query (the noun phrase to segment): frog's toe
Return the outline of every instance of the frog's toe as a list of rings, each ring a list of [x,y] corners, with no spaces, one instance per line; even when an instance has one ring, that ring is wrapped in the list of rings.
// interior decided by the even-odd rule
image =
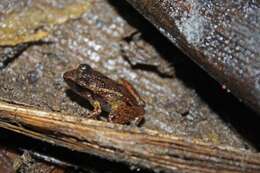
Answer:
[[[93,111],[88,114],[87,117],[87,118],[96,119],[98,118],[102,111],[102,109],[100,103],[98,101],[94,101],[93,103],[93,107],[94,107]]]
[[[130,125],[133,126],[139,126],[143,121],[144,120],[143,117],[136,117],[134,120],[130,121]]]
[[[108,117],[108,121],[114,123],[123,124],[127,124],[128,122],[125,118],[124,116],[120,116],[118,113],[110,112],[109,116]]]

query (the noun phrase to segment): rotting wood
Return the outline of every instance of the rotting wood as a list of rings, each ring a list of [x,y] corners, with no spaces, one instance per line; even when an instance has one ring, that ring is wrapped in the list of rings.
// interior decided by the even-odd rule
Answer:
[[[65,115],[58,113],[47,112],[28,107],[22,106],[18,104],[4,102],[0,101],[0,127],[44,141],[78,151],[94,155],[111,160],[123,162],[134,165],[160,171],[169,172],[175,171],[179,172],[208,173],[222,172],[229,173],[240,173],[244,172],[251,173],[260,173],[260,154],[253,153],[225,146],[219,146],[203,143],[197,140],[186,139],[172,135],[160,133],[149,129],[126,126],[99,121]]]
[[[186,54],[219,82],[223,85],[223,88],[232,93],[248,105],[257,112],[260,113],[260,23],[260,2],[255,0],[249,1],[223,0],[219,1],[211,1],[203,0],[199,1],[185,0],[126,0],[131,4],[155,26],[161,32]]]

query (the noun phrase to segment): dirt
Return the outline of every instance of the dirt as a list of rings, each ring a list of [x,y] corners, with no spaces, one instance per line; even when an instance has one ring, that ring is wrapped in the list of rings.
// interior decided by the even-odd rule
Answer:
[[[254,151],[260,148],[257,136],[259,117],[237,100],[184,55],[165,38],[150,24],[129,5],[125,2],[97,0],[91,6],[80,18],[68,21],[62,25],[48,26],[51,33],[48,38],[36,43],[32,43],[24,50],[15,56],[0,72],[0,97],[29,104],[45,110],[65,113],[74,116],[84,116],[92,109],[88,102],[75,95],[65,83],[62,77],[64,72],[76,67],[82,63],[86,63],[95,69],[114,79],[125,78],[135,87],[146,103],[145,122],[141,125],[148,128],[189,138],[197,138],[203,141],[220,145],[227,145]],[[152,56],[154,63],[146,65],[142,63],[134,68],[124,57],[122,51],[122,44],[133,30],[141,34],[140,40],[145,43],[147,57]],[[170,67],[174,75],[168,75],[164,76],[152,67],[153,66],[163,69],[165,65]],[[7,2],[0,2],[0,8],[11,10],[6,7],[18,8],[19,4],[13,5],[11,0],[9,6],[1,6]],[[12,47],[1,47],[0,54],[3,60],[5,50],[16,49]],[[141,47],[135,47],[137,53]]]

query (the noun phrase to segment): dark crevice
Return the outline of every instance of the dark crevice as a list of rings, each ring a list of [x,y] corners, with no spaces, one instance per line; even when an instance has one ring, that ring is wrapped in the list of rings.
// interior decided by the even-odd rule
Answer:
[[[19,134],[8,131],[9,130],[0,129],[0,146],[8,146],[8,149],[15,151],[21,154],[25,151],[29,151],[31,153],[35,152],[43,155],[48,156],[69,164],[75,165],[78,167],[75,171],[75,168],[70,168],[74,171],[71,172],[99,172],[110,173],[108,172],[119,173],[123,172],[130,173],[136,173],[140,171],[136,170],[131,170],[129,165],[122,163],[115,162],[104,159],[98,157],[93,155],[72,151],[68,149],[61,147],[55,146],[51,144],[30,138],[23,135],[19,135]],[[142,172],[149,173],[149,170],[142,169]],[[36,160],[43,161],[42,159],[36,158]],[[18,141],[27,141],[25,142],[16,142]]]
[[[33,42],[27,43],[19,44],[15,46],[0,46],[0,70],[4,69],[5,68],[14,61],[25,51],[31,46],[41,46],[47,44],[52,44],[52,42],[38,41],[37,42]]]

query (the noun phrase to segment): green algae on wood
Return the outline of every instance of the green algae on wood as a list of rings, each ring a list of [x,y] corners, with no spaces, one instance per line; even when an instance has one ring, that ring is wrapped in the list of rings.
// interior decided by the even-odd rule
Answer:
[[[49,31],[43,29],[46,27],[64,23],[71,19],[75,19],[81,16],[88,9],[90,4],[88,0],[85,0],[80,3],[79,2],[65,5],[61,8],[51,6],[43,1],[37,2],[35,1],[31,6],[23,8],[20,11],[11,13],[6,15],[2,21],[0,21],[0,46],[12,46],[23,43],[29,42],[38,41],[45,38],[49,35]]]

